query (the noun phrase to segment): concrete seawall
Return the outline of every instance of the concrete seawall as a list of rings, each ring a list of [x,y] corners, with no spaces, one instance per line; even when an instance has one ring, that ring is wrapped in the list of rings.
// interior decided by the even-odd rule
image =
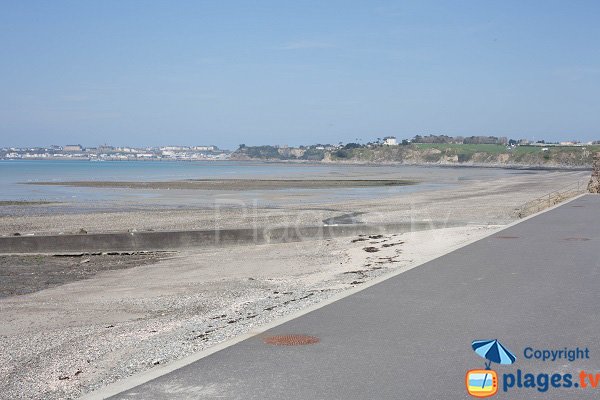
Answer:
[[[24,254],[47,253],[56,254],[90,252],[116,252],[173,250],[200,247],[217,247],[231,245],[243,245],[292,242],[349,236],[363,234],[398,233],[464,225],[464,223],[448,222],[415,222],[408,223],[373,225],[356,224],[323,226],[233,229],[153,232],[110,233],[40,236],[0,237],[0,254]]]

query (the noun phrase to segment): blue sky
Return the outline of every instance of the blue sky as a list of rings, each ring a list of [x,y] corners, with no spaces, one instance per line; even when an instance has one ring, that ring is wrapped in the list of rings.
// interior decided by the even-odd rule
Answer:
[[[600,2],[596,1],[274,1],[0,1],[0,145],[21,146],[78,143],[89,146],[105,143],[117,145],[212,144],[231,149],[240,144],[303,144],[374,139],[383,136],[411,137],[417,134],[479,135],[484,134],[540,139],[600,139]]]

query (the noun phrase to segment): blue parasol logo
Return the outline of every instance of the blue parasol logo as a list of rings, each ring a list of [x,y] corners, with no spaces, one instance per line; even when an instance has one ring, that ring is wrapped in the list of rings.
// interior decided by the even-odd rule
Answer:
[[[466,379],[466,385],[468,393],[472,396],[480,398],[490,397],[496,394],[498,389],[498,380],[497,373],[490,368],[492,363],[503,364],[512,364],[516,361],[516,357],[496,339],[491,340],[477,340],[472,342],[472,348],[478,355],[486,360],[485,369],[471,370],[467,372]]]
[[[472,342],[472,347],[475,352],[484,359],[488,360],[485,364],[486,369],[490,369],[491,362],[508,365],[512,364],[516,361],[516,357],[496,339],[492,340],[477,340]]]

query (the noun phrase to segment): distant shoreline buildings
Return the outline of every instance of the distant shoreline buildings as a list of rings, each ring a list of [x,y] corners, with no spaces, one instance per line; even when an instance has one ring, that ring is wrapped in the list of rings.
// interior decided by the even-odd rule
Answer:
[[[235,151],[223,150],[214,145],[179,146],[171,145],[152,147],[117,147],[105,144],[86,148],[80,144],[53,145],[48,147],[26,147],[22,148],[10,147],[0,148],[0,159],[8,160],[15,159],[51,159],[103,161],[138,160],[179,160],[184,161],[207,160],[218,160],[255,158],[264,159],[293,159],[318,161],[326,158],[327,153],[341,157],[351,149],[376,149],[381,146],[388,147],[406,146],[411,144],[436,145],[496,145],[505,147],[509,150],[521,146],[542,147],[542,151],[546,151],[551,147],[584,147],[590,145],[599,145],[600,141],[592,141],[584,143],[575,141],[547,142],[543,140],[531,141],[524,139],[514,140],[506,137],[486,136],[453,137],[445,135],[433,135],[417,135],[410,139],[397,140],[396,136],[387,136],[368,143],[357,143],[319,144],[295,147],[284,145],[247,146],[243,144]]]
[[[41,159],[107,161],[148,160],[180,160],[184,161],[203,160],[220,160],[227,159],[232,152],[220,149],[215,145],[193,146],[135,147],[115,147],[104,144],[99,146],[86,148],[79,144],[68,144],[63,146],[55,145],[47,147],[28,147],[24,148],[10,147],[0,149],[0,159]]]

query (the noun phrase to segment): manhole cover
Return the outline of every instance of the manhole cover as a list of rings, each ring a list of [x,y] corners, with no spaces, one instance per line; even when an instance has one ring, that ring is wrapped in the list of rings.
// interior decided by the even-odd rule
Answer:
[[[496,239],[517,239],[520,237],[518,236],[495,236]]]
[[[562,240],[569,241],[587,241],[591,240],[590,238],[582,237],[569,237],[571,238],[566,238]]]
[[[303,335],[293,334],[288,335],[282,335],[270,336],[263,339],[264,343],[272,345],[289,346],[309,345],[319,343],[320,339],[314,336]]]

